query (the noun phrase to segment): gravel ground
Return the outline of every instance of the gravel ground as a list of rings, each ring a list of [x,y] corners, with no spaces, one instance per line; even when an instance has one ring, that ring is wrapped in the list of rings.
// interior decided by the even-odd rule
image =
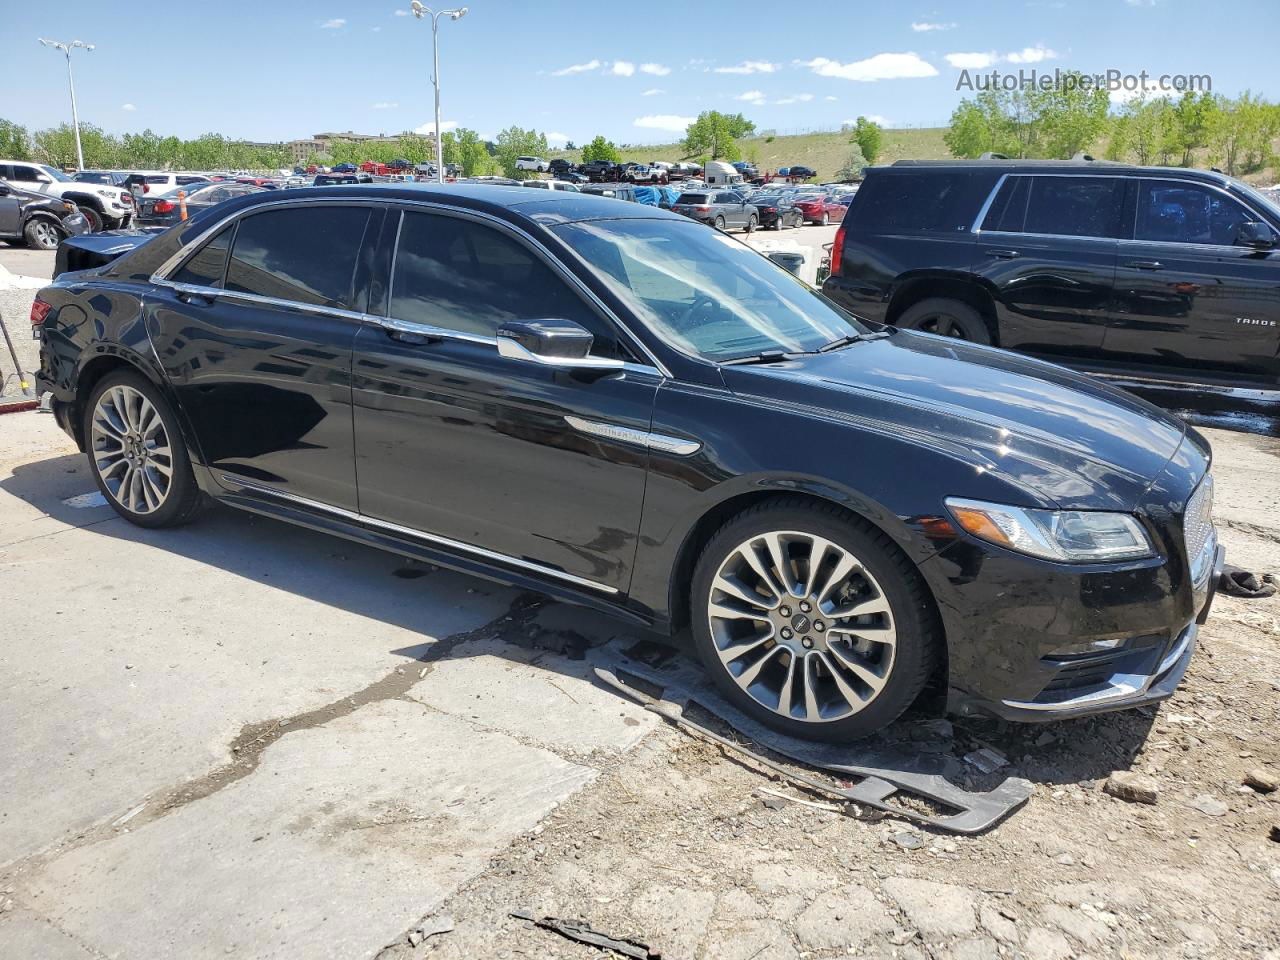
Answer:
[[[31,339],[28,320],[34,291],[25,289],[11,290],[0,289],[0,317],[4,322],[18,355],[18,360],[25,372],[29,375],[39,367],[38,343]],[[20,393],[17,383],[13,360],[0,338],[0,380],[4,381],[0,392],[0,399],[12,398]]]

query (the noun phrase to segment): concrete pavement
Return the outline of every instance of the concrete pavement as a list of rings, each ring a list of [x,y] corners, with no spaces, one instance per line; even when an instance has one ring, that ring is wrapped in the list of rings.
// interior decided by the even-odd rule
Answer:
[[[0,709],[0,921],[0,957],[369,957],[486,866],[492,854],[526,831],[652,730],[656,718],[592,686],[583,663],[534,647],[533,637],[572,630],[590,643],[606,643],[626,629],[609,618],[541,602],[514,591],[258,517],[218,508],[179,531],[146,531],[128,525],[105,506],[76,507],[62,501],[93,490],[84,461],[47,415],[24,413],[0,417],[0,663],[5,690]]]

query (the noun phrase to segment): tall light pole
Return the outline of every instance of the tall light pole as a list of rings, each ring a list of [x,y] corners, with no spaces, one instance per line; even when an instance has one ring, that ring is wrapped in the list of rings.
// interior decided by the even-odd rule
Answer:
[[[84,170],[84,160],[81,142],[77,108],[71,62],[71,53],[74,48],[82,48],[92,52],[94,45],[85,43],[77,39],[69,44],[40,38],[39,42],[43,45],[61,50],[66,57],[73,118],[73,125],[77,151],[78,169]]]
[[[444,10],[436,12],[425,6],[418,0],[412,0],[411,7],[414,16],[419,20],[430,15],[433,32],[433,80],[435,95],[435,134],[437,181],[443,184],[444,178],[443,156],[440,123],[440,90],[438,44],[438,21],[441,16],[448,16],[455,21],[464,16],[469,9],[465,6],[455,10]]]

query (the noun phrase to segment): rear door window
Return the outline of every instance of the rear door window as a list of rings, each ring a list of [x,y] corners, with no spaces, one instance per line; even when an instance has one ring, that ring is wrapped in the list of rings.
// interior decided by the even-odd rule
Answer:
[[[981,226],[982,231],[1013,232],[1023,232],[1025,228],[1027,205],[1030,189],[1030,177],[1008,177],[1001,186]]]
[[[352,303],[354,274],[359,251],[370,214],[370,208],[355,206],[304,207],[273,210],[247,216],[240,221],[227,270],[226,289],[283,300],[348,309]]]
[[[1026,212],[1024,232],[1062,236],[1113,238],[1117,236],[1124,181],[1118,178],[1071,176],[1035,176],[1032,181]]]
[[[170,278],[173,282],[205,287],[222,288],[227,255],[234,231],[234,223],[224,228],[206,243]]]

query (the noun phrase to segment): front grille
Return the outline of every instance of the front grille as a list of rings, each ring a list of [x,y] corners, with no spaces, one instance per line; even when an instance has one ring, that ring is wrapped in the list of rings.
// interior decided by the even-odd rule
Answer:
[[[1207,474],[1188,501],[1184,513],[1183,523],[1187,558],[1191,568],[1192,584],[1199,584],[1208,571],[1214,550],[1214,526],[1212,517],[1214,494],[1214,482],[1212,476]]]

